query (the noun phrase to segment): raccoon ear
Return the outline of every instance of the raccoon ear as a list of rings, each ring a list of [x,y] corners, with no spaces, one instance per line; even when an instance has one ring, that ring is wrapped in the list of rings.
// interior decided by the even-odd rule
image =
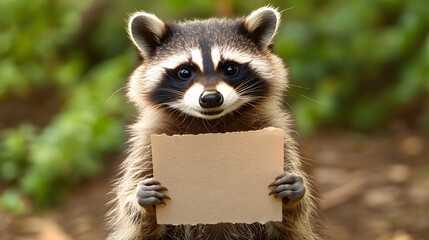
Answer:
[[[254,11],[248,16],[244,20],[243,26],[248,33],[259,45],[264,46],[268,46],[271,42],[278,28],[280,21],[280,13],[276,9],[269,7],[263,7]]]
[[[156,48],[161,45],[163,39],[167,31],[167,24],[158,18],[154,15],[148,13],[142,12],[134,13],[129,20],[128,28],[128,32],[130,37],[134,44],[140,51],[143,58],[145,59],[151,55]]]

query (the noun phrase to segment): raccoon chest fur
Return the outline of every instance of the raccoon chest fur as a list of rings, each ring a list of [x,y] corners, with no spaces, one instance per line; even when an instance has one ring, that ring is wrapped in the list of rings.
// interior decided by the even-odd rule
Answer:
[[[273,51],[273,38],[277,31],[281,16],[277,10],[269,7],[263,7],[242,18],[232,19],[217,18],[179,22],[166,22],[149,13],[141,12],[135,13],[129,20],[128,30],[130,38],[139,52],[143,60],[130,76],[127,88],[127,95],[138,111],[138,118],[130,128],[130,138],[127,158],[122,162],[120,174],[115,183],[108,220],[109,233],[107,239],[234,239],[320,239],[314,223],[316,219],[316,202],[307,177],[304,172],[290,125],[289,114],[282,108],[282,100],[288,83],[286,67],[281,59]],[[273,176],[274,197],[281,197],[283,201],[283,221],[275,222],[248,224],[183,225],[177,226],[156,224],[156,212],[154,206],[163,203],[168,197],[168,190],[153,178],[150,139],[150,134],[185,134],[218,133],[261,129],[265,127],[277,127],[285,130],[285,173],[280,176]]]

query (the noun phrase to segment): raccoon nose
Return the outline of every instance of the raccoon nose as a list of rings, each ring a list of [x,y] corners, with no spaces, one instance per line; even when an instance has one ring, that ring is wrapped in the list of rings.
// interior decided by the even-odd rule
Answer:
[[[219,91],[215,90],[205,90],[201,95],[199,101],[200,106],[204,108],[211,108],[220,107],[223,103],[223,97],[221,93]]]

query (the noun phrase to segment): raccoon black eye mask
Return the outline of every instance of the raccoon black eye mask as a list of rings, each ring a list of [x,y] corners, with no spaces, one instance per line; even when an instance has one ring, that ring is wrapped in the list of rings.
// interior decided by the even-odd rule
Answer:
[[[206,119],[216,119],[234,111],[238,111],[245,106],[254,105],[258,103],[269,95],[269,82],[263,80],[251,67],[249,62],[241,64],[231,61],[221,60],[213,70],[206,72],[200,69],[196,63],[189,63],[183,64],[175,69],[165,69],[166,73],[162,78],[157,88],[153,90],[150,96],[150,100],[158,105],[168,111]]]

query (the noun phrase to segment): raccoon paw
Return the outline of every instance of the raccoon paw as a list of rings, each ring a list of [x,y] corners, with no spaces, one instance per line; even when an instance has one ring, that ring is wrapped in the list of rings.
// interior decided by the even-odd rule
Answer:
[[[305,189],[302,177],[291,174],[285,173],[278,176],[273,183],[270,184],[269,187],[276,187],[268,195],[275,194],[275,198],[283,198],[283,202],[286,206],[291,207],[296,205],[303,197],[305,193]]]
[[[168,190],[168,189],[160,185],[160,183],[154,179],[150,178],[151,179],[146,179],[140,182],[139,183],[137,189],[137,193],[136,193],[139,205],[143,207],[144,208],[161,204],[165,204],[164,199],[170,199],[170,197],[160,191],[164,191]]]

